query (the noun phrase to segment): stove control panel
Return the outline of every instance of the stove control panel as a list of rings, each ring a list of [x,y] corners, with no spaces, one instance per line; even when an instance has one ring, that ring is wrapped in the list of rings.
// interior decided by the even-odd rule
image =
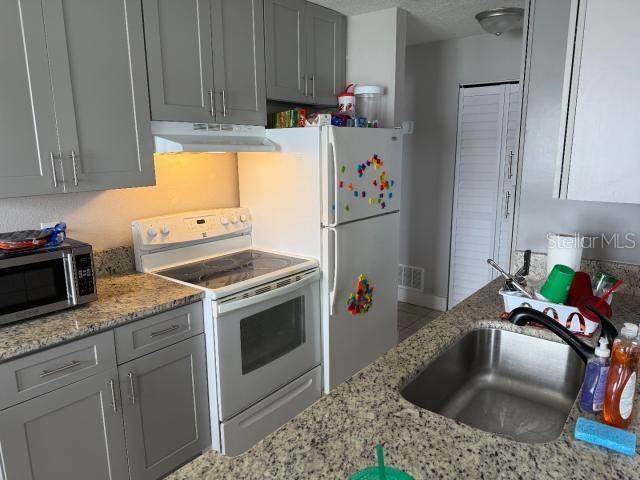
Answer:
[[[249,210],[245,208],[226,209],[196,211],[151,218],[132,222],[132,231],[135,245],[144,246],[158,246],[192,242],[205,239],[213,239],[234,234],[251,233],[251,216]]]

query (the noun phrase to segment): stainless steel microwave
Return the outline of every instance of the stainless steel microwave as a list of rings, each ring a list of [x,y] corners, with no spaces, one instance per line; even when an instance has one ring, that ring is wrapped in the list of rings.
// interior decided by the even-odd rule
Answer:
[[[25,319],[77,306],[97,299],[96,285],[92,249],[91,245],[68,239],[54,247],[45,247],[19,252],[0,253],[0,325]]]

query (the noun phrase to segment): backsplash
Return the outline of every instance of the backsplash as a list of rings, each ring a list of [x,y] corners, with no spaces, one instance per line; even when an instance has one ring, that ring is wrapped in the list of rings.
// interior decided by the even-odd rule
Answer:
[[[116,275],[130,273],[135,271],[135,263],[133,250],[133,246],[123,246],[94,252],[94,265],[96,277],[105,277],[111,275]]]
[[[623,281],[623,283],[618,291],[628,295],[640,296],[640,266],[631,264],[607,261],[587,259],[583,258],[581,264],[581,270],[587,272],[592,278],[597,272],[602,271],[606,272]],[[537,279],[543,279],[546,275],[546,259],[547,255],[543,253],[532,253],[529,277]],[[521,250],[515,250],[512,255],[511,262],[511,272],[514,273],[523,265],[524,259],[524,252]]]

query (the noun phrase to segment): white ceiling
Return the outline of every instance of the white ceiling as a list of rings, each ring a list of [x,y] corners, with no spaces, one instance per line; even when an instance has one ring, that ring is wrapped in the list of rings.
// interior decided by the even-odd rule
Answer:
[[[407,41],[408,45],[455,38],[460,38],[484,33],[474,16],[481,11],[499,7],[520,7],[524,8],[525,0],[311,0],[312,2],[340,12],[346,15],[355,15],[395,7],[399,7],[409,11]]]

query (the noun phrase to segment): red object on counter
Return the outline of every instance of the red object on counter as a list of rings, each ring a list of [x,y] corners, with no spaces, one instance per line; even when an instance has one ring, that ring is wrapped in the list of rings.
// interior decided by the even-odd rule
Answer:
[[[568,305],[577,307],[577,304],[582,297],[589,297],[593,296],[593,292],[591,283],[591,279],[588,273],[580,271],[575,273],[574,277],[570,286],[567,301]]]

